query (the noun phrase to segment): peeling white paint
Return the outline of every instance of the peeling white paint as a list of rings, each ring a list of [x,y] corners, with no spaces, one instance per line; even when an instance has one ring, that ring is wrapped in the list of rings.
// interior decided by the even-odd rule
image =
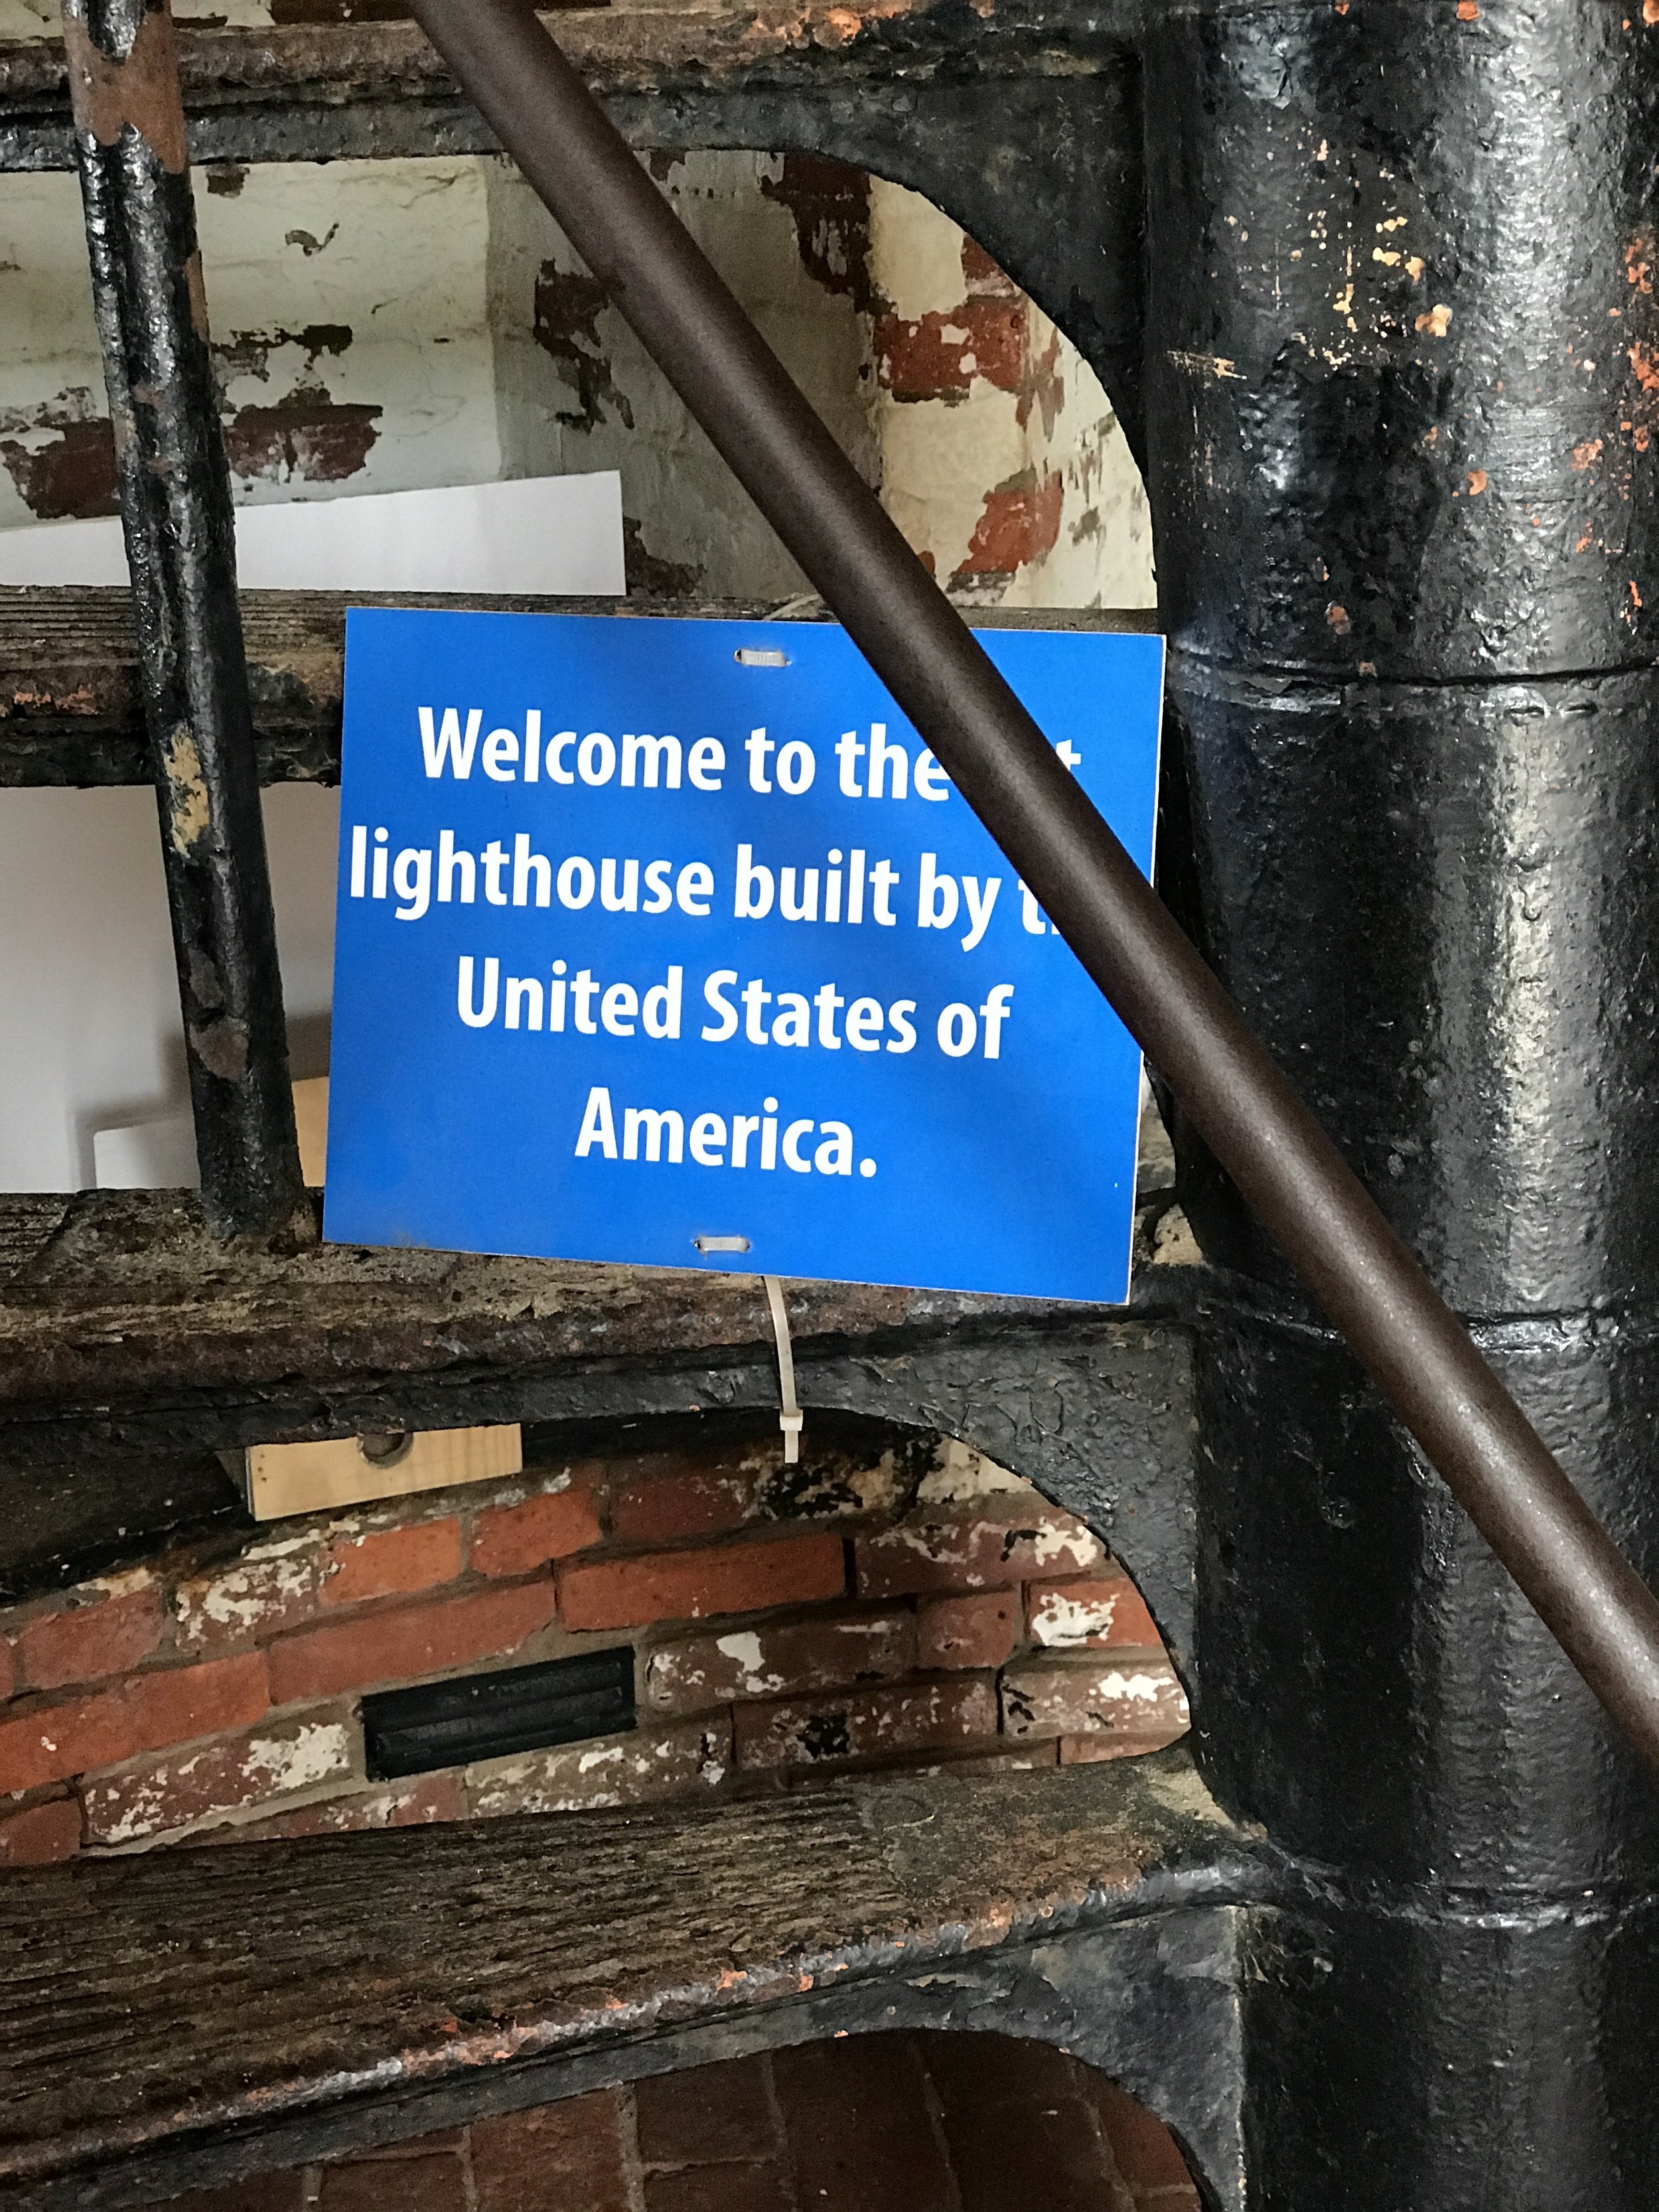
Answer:
[[[872,401],[884,504],[908,539],[961,597],[1012,606],[1154,605],[1150,518],[1143,486],[1104,392],[1087,364],[1041,311],[1025,303],[1026,391],[1009,391],[984,375],[976,351],[962,356],[957,367],[969,380],[967,393],[934,399],[898,399],[879,381]],[[961,229],[919,196],[881,179],[871,185],[871,273],[896,316],[911,324],[931,313],[953,318],[939,327],[945,344],[968,344],[974,331],[956,317],[970,297]],[[990,493],[1027,480],[1050,500],[1059,479],[1060,529],[1052,547],[1006,574],[975,577],[967,568]]]
[[[99,1832],[100,1847],[114,1849],[167,1833],[186,1834],[216,1824],[233,1814],[260,1818],[297,1793],[351,1776],[351,1738],[343,1723],[306,1723],[290,1735],[251,1739],[238,1755],[228,1756],[223,1744],[210,1743],[185,1756],[155,1764],[136,1784],[129,1776],[88,1784],[88,1805],[95,1816],[99,1800],[130,1792],[118,1819]],[[221,1762],[226,1766],[222,1802],[208,1802],[182,1825],[174,1819],[179,1796],[204,1766],[210,1772]],[[260,1784],[257,1804],[247,1805],[248,1784]]]
[[[313,1787],[349,1768],[350,1742],[344,1725],[332,1722],[304,1723],[289,1737],[252,1740],[248,1748],[245,1765],[250,1774],[264,1774],[270,1796]]]
[[[1101,1547],[1088,1531],[1078,1525],[1058,1520],[1039,1522],[1031,1532],[1032,1548],[1038,1565],[1048,1565],[1060,1559],[1078,1560],[1091,1563],[1103,1556]]]
[[[1060,1592],[1046,1592],[1039,1606],[1032,1611],[1031,1629],[1036,1642],[1041,1646],[1053,1648],[1085,1645],[1091,1638],[1109,1635],[1118,1601],[1116,1594],[1083,1601]]]
[[[303,1558],[286,1558],[234,1568],[205,1583],[184,1584],[177,1593],[179,1617],[187,1641],[203,1641],[211,1627],[246,1633],[307,1598],[313,1579],[313,1562],[309,1544]]]
[[[917,1492],[919,1502],[928,1504],[969,1502],[986,1496],[1025,1492],[1036,1496],[1032,1486],[1024,1479],[1016,1475],[958,1440],[948,1439],[939,1446],[934,1467],[921,1480]]]

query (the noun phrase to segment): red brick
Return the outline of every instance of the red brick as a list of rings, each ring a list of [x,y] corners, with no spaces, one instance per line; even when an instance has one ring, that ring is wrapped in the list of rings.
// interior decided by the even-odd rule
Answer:
[[[251,1723],[260,1717],[269,1704],[264,1656],[257,1653],[140,1675],[94,1696],[38,1709],[28,1716],[0,1723],[0,1794],[20,1791],[113,1764],[151,1750]]]
[[[92,1778],[82,1784],[89,1841],[107,1844],[131,1843],[205,1820],[353,1778],[356,1733],[343,1709],[325,1709],[195,1746],[185,1746]]]
[[[1010,1658],[1018,1639],[1019,1603],[1012,1594],[987,1593],[970,1596],[940,1600],[921,1607],[918,1626],[919,1664],[925,1669],[996,1668]]]
[[[873,2033],[775,2051],[772,2065],[794,2178],[797,2203],[809,2212],[958,2212],[957,2186],[932,2121],[925,2075],[909,2038]]]
[[[738,1765],[744,1768],[771,1768],[874,1757],[894,1752],[952,1748],[981,1739],[996,1739],[996,1689],[989,1678],[963,1677],[853,1693],[846,1697],[793,1700],[775,1705],[738,1705],[733,1713]]]
[[[282,1630],[312,1619],[316,1608],[317,1543],[308,1536],[269,1540],[228,1566],[182,1582],[173,1595],[181,1644],[191,1651],[218,1651],[265,1640]]]
[[[1054,1747],[1059,1764],[1065,1765],[1107,1762],[1116,1759],[1141,1756],[1163,1748],[1185,1733],[1184,1729],[1111,1731],[1108,1733],[1066,1735],[1057,1739]]]
[[[1170,2130],[1148,2110],[1109,2081],[1096,2075],[1091,2084],[1102,2127],[1110,2144],[1120,2172],[1137,2193],[1152,2190],[1193,2188],[1192,2177]]]
[[[514,1504],[480,1511],[473,1524],[471,1549],[472,1566],[487,1576],[505,1577],[531,1573],[549,1561],[571,1555],[602,1540],[603,1533],[594,1498],[586,1486],[549,1492]]]
[[[551,1814],[695,1795],[720,1786],[732,1768],[731,1722],[721,1713],[482,1763],[467,1771],[465,1785],[472,1811],[478,1818],[523,1813]]]
[[[755,1501],[754,1471],[729,1468],[691,1468],[647,1474],[621,1487],[611,1498],[611,1522],[614,1536],[626,1542],[661,1543],[726,1534],[740,1528],[752,1515]]]
[[[1003,1727],[1011,1738],[1048,1735],[1136,1739],[1138,1749],[1175,1740],[1188,1726],[1188,1701],[1162,1649],[1118,1651],[1110,1657],[1071,1658],[1057,1655],[1029,1655],[1009,1664],[1002,1677]]]
[[[898,1678],[912,1671],[915,1662],[915,1620],[907,1610],[830,1616],[733,1630],[725,1634],[690,1638],[653,1651],[647,1668],[647,1701],[659,1711],[693,1711],[743,1698],[804,1693]]]
[[[0,1703],[9,1698],[15,1691],[16,1670],[14,1647],[9,1639],[0,1636]]]
[[[855,1549],[859,1594],[874,1598],[1000,1589],[1061,1572],[1091,1570],[1105,1559],[1105,1551],[1081,1522],[1035,1497],[1009,1496],[985,1501],[961,1512],[926,1509],[890,1529],[857,1540]]]
[[[1000,294],[1006,296],[1014,294],[1017,289],[1011,280],[985,250],[969,236],[963,236],[961,259],[967,294]]]
[[[777,2165],[768,2163],[726,2163],[647,2173],[644,2184],[645,2212],[797,2212],[788,2177]]]
[[[1006,2175],[1018,2172],[1022,2200],[1044,2207],[1044,2212],[1134,2212],[1133,2201],[1120,2176],[1097,2120],[1092,2093],[1096,2077],[1076,2060],[1049,2045],[1000,2035],[929,2034],[915,2039],[939,2099],[944,2130],[962,2192],[963,2212],[1003,2212],[1007,2202]]]
[[[217,1826],[190,1840],[193,1845],[215,1845],[416,1826],[465,1819],[468,1808],[457,1776],[446,1771],[410,1783],[374,1787],[244,1824]]]
[[[944,397],[960,398],[980,379],[1012,392],[1018,387],[1025,366],[1028,309],[1024,297],[988,293],[966,299],[948,311],[929,311],[913,322],[890,313],[878,316],[872,333],[880,383],[902,400],[913,401]]]
[[[676,1619],[696,1619],[813,1602],[842,1596],[845,1588],[844,1548],[839,1536],[817,1534],[587,1564],[561,1570],[561,1603],[567,1626],[577,1629],[611,1629]]]
[[[319,1594],[324,1608],[427,1589],[454,1579],[462,1571],[461,1527],[458,1517],[451,1517],[343,1540],[332,1545],[321,1561]]]
[[[80,1806],[73,1797],[64,1796],[33,1805],[0,1820],[0,1869],[41,1865],[57,1862],[73,1855],[81,1847],[82,1820]]]
[[[477,2122],[471,2130],[471,2161],[478,2212],[630,2212],[631,2203],[623,2142],[622,2098],[616,2090],[602,2090],[541,2108]]]
[[[1162,1639],[1139,1593],[1127,1575],[1116,1574],[1033,1583],[1027,1590],[1028,1619],[1032,1642],[1047,1648],[1159,1648]]]
[[[324,2167],[319,2199],[320,2212],[468,2212],[464,2160],[453,2152],[416,2154],[392,2160],[372,2159]]]
[[[966,555],[952,573],[957,576],[1006,576],[1046,555],[1058,541],[1064,502],[1064,477],[1055,473],[1037,480],[1034,470],[1029,468],[986,492]]]
[[[27,1687],[42,1690],[96,1681],[131,1669],[152,1654],[161,1641],[165,1625],[158,1591],[146,1589],[43,1616],[27,1624],[16,1638],[20,1675]]]
[[[750,2057],[646,2078],[635,2087],[636,2138],[641,2159],[648,2166],[703,2165],[772,2160],[779,2151],[763,2057]]]
[[[1009,2104],[1026,2109],[1072,2094],[1088,2100],[1098,2076],[1070,2055],[1045,2042],[995,2033],[967,2034],[922,2030],[913,2038],[945,2111]]]
[[[398,1682],[509,1653],[555,1619],[556,1594],[550,1579],[520,1587],[490,1589],[434,1602],[380,1612],[355,1621],[320,1627],[278,1641],[268,1652],[273,1700],[281,1705],[302,1698],[325,1696],[389,1682]]]
[[[304,2171],[290,2171],[251,2177],[222,2187],[201,2190],[167,2202],[164,2212],[301,2212],[306,2202]]]
[[[946,2106],[943,2120],[946,2140],[962,2191],[962,2212],[1006,2212],[1006,2175],[1018,2172],[1022,2203],[1042,2205],[1046,2212],[1133,2212],[1133,2201],[1119,2178],[1093,2112],[1083,2098],[1052,2093],[1042,2099]]]

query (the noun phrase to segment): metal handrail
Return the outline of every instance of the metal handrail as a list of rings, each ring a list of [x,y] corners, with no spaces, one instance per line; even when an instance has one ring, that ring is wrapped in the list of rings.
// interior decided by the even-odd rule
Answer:
[[[413,12],[538,195],[1170,1087],[1190,1119],[1597,1697],[1650,1761],[1659,1766],[1659,1602],[1617,1548],[1323,1130],[1249,1031],[1239,1012],[677,218],[526,0],[413,0]]]

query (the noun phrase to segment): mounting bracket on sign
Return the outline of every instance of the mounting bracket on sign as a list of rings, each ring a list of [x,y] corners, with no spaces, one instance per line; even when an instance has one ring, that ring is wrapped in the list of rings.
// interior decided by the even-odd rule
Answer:
[[[784,1458],[787,1465],[799,1462],[800,1437],[804,1426],[804,1413],[797,1402],[791,1336],[781,1280],[768,1274],[762,1279],[766,1290],[776,1344],[780,1388],[780,1425],[784,1436]]]

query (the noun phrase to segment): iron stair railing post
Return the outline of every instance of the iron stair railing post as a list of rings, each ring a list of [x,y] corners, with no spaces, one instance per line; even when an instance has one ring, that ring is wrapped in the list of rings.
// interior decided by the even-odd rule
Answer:
[[[311,1233],[312,1217],[301,1180],[236,581],[232,498],[214,381],[169,0],[64,0],[63,14],[98,329],[114,428],[118,475],[172,918],[204,1215],[216,1233]]]
[[[522,172],[1138,1040],[1207,1145],[1281,1247],[1596,1696],[1652,1763],[1659,1766],[1659,1602],[1618,1550],[1417,1262],[1242,1018],[660,195],[526,0],[413,0],[413,11]]]

